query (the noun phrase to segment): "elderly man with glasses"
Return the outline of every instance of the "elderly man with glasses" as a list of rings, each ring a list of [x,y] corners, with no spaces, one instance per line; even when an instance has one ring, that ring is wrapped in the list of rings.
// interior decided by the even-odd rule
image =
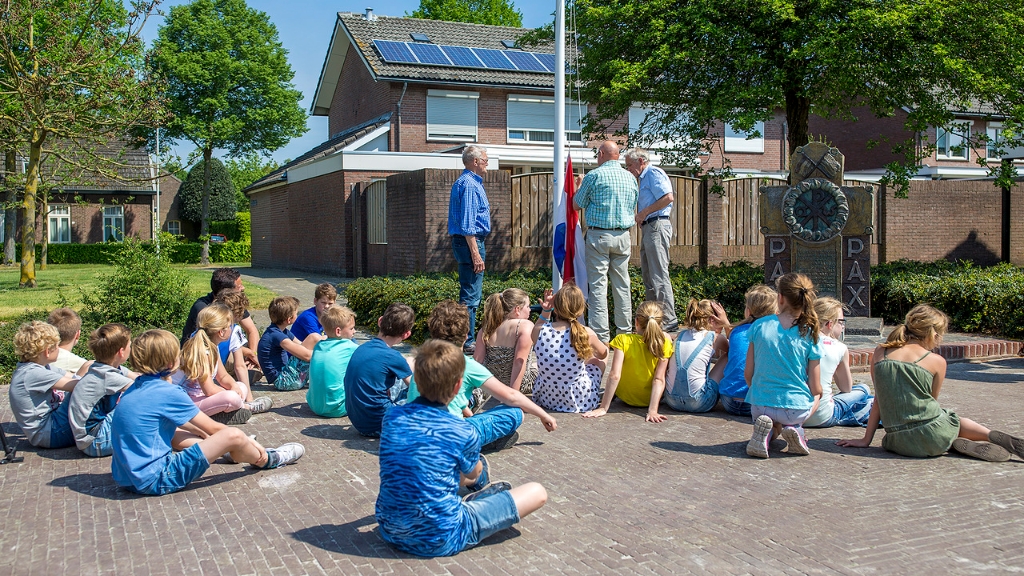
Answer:
[[[482,288],[485,266],[485,252],[484,239],[491,231],[489,203],[483,184],[483,176],[487,173],[488,157],[485,148],[471,144],[464,149],[462,157],[465,169],[451,189],[448,219],[448,230],[455,259],[458,264],[458,276],[460,287],[459,302],[467,306],[470,317],[470,328],[469,337],[462,351],[470,355],[474,352],[476,313],[482,297]]]

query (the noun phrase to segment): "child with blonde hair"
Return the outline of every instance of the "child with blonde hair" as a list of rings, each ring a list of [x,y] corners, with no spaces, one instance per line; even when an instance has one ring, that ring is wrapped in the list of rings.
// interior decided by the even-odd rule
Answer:
[[[58,356],[61,338],[57,328],[44,322],[34,321],[20,325],[14,337],[14,348],[19,360],[13,373],[9,387],[9,401],[15,418],[31,445],[42,448],[61,448],[75,445],[75,438],[69,423],[68,413],[70,402],[70,394],[78,382],[74,374],[52,365]]]
[[[182,360],[180,373],[173,376],[172,381],[182,387],[204,413],[230,424],[242,424],[254,413],[266,412],[274,404],[270,397],[253,398],[250,388],[243,383],[232,378],[225,369],[217,345],[230,337],[233,320],[232,312],[222,303],[216,302],[199,312],[197,320],[198,330],[186,342],[181,351]]]
[[[665,403],[674,410],[693,413],[709,412],[717,404],[719,396],[719,383],[709,376],[712,358],[716,356],[720,358],[730,349],[725,332],[731,325],[724,309],[717,301],[689,299],[685,316],[685,329],[676,338],[674,354],[675,359],[669,367],[669,388],[664,397]]]
[[[854,384],[850,368],[849,352],[847,346],[841,341],[845,330],[845,319],[844,304],[830,296],[816,299],[814,307],[821,329],[819,343],[821,356],[820,367],[822,394],[818,407],[804,423],[805,427],[865,426],[869,416],[873,398],[868,387],[861,383]],[[833,394],[832,387],[833,380],[839,390],[840,394]]]
[[[630,406],[649,407],[645,421],[656,423],[663,422],[667,418],[657,412],[665,389],[665,378],[672,350],[672,341],[661,328],[666,316],[662,304],[646,300],[638,307],[635,319],[635,334],[619,334],[608,344],[612,351],[612,361],[607,384],[599,407],[583,414],[584,417],[599,417],[606,414],[614,395]]]
[[[821,394],[819,338],[820,327],[814,307],[816,296],[815,289],[810,279],[803,274],[789,273],[777,279],[778,299],[778,313],[755,321],[750,329],[745,375],[750,387],[745,399],[750,405],[755,428],[747,447],[747,455],[768,459],[768,448],[771,438],[781,436],[787,442],[789,454],[809,455],[802,424],[815,410]]]
[[[542,312],[531,333],[538,364],[538,375],[534,385],[533,398],[538,405],[548,410],[558,412],[586,412],[597,408],[600,402],[600,386],[608,350],[591,328],[585,326],[578,320],[586,310],[586,301],[580,289],[573,283],[566,283],[556,294],[547,289],[541,302]]]
[[[497,379],[511,387],[525,393],[530,393],[537,374],[536,358],[533,354],[533,342],[531,336],[533,325],[529,320],[530,312],[530,298],[526,292],[518,288],[508,288],[502,292],[491,294],[484,303],[484,317],[483,324],[477,336],[474,359],[486,367]]]
[[[1024,439],[990,429],[941,407],[937,400],[945,377],[946,360],[930,351],[940,344],[948,325],[948,319],[944,313],[926,304],[919,304],[909,311],[904,321],[889,334],[887,341],[874,350],[871,371],[876,397],[872,406],[864,437],[856,440],[839,440],[837,445],[851,447],[869,447],[881,420],[885,426],[882,448],[907,457],[929,457],[942,455],[950,449],[979,459],[996,462],[1007,461],[1012,453],[1024,459]]]
[[[130,354],[131,365],[141,374],[121,397],[111,424],[112,459],[111,468],[114,480],[118,485],[143,495],[162,495],[180,490],[201,476],[213,461],[228,453],[234,462],[250,464],[259,469],[270,469],[296,462],[306,451],[300,443],[287,443],[275,449],[265,448],[238,429],[215,422],[201,412],[181,388],[170,383],[169,378],[180,364],[180,354],[177,337],[165,330],[148,330],[134,340]]]
[[[755,320],[777,313],[778,295],[769,285],[754,285],[745,292],[745,303],[744,320],[730,328],[725,328],[728,335],[728,346],[724,356],[720,357],[710,372],[708,378],[718,383],[719,398],[725,411],[734,415],[751,417],[750,406],[745,399],[749,387],[744,374],[749,344],[749,330]]]

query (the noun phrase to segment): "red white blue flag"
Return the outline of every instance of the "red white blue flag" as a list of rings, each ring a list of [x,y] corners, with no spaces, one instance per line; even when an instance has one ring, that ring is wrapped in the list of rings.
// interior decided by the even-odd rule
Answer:
[[[588,297],[588,288],[584,255],[584,245],[578,212],[574,208],[575,181],[570,157],[568,156],[564,181],[564,189],[565,199],[563,203],[564,209],[554,214],[554,226],[553,253],[555,263],[561,275],[563,283],[573,281],[583,291],[584,297]]]

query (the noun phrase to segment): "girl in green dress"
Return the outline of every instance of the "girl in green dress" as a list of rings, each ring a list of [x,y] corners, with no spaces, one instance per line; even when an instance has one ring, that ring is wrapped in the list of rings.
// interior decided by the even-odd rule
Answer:
[[[881,444],[884,449],[907,457],[928,457],[941,455],[951,449],[973,457],[995,462],[1008,461],[1011,452],[1024,459],[1024,440],[999,431],[993,431],[975,422],[940,407],[937,399],[946,373],[946,360],[930,351],[940,344],[948,325],[948,319],[944,313],[928,305],[921,304],[914,307],[907,315],[904,323],[894,329],[885,343],[875,349],[871,367],[871,373],[876,395],[864,437],[858,440],[839,440],[837,445],[852,447],[869,447],[881,420],[886,430]]]

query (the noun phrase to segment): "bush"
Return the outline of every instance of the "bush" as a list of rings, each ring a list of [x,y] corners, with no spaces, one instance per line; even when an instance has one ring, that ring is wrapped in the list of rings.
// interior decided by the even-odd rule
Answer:
[[[210,195],[208,210],[208,221],[223,220],[232,220],[237,211],[235,192],[229,172],[220,160],[213,158],[211,162]],[[179,192],[180,205],[179,214],[181,218],[197,224],[201,223],[204,179],[204,162],[200,162],[191,169],[187,177],[180,187]]]
[[[223,234],[228,240],[245,243],[251,243],[251,225],[250,214],[247,212],[238,212],[233,220],[227,220],[215,221],[210,223],[210,234]]]
[[[459,289],[456,273],[418,275],[407,277],[373,277],[357,279],[348,285],[345,292],[349,306],[358,314],[360,325],[373,326],[388,305],[394,302],[405,302],[415,310],[417,319],[412,336],[413,342],[420,342],[427,337],[426,319],[435,305],[443,299],[457,300]],[[733,264],[710,267],[706,269],[674,267],[670,272],[675,292],[677,314],[682,317],[689,298],[713,298],[722,302],[731,318],[740,318],[744,308],[743,294],[749,286],[763,282],[763,267],[742,262]],[[529,293],[535,303],[551,284],[551,272],[547,270],[536,271],[519,270],[506,274],[486,274],[483,288],[483,298],[509,287],[518,287]],[[644,289],[639,269],[631,268],[631,298],[634,312],[643,301]],[[477,322],[482,323],[482,310],[478,310]],[[609,311],[614,310],[609,300]]]
[[[952,263],[942,260],[932,263],[901,261],[880,265],[872,268],[872,309],[874,315],[881,315],[889,323],[901,323],[910,308],[919,303],[928,303],[950,315],[951,331],[986,332],[1014,338],[1024,337],[1024,271],[1010,264],[1005,263],[990,267],[981,267],[965,261]]]
[[[50,244],[48,254],[48,264],[112,264],[124,244],[117,241],[99,244]],[[180,264],[199,264],[202,244],[176,241],[168,241],[172,236],[162,233],[161,250],[171,263]],[[227,242],[222,244],[210,244],[210,262],[251,262],[251,245],[246,242]],[[155,253],[155,243],[134,240],[144,251]],[[18,243],[16,258],[20,260],[22,247]],[[41,258],[41,246],[36,244],[38,262]]]
[[[235,221],[237,226],[237,234],[236,241],[248,244],[251,244],[251,214],[247,211],[243,212],[237,212]]]
[[[20,325],[24,323],[36,320],[46,322],[49,310],[36,310],[25,312],[15,317],[0,322],[0,385],[10,384],[10,379],[18,361],[13,344],[14,335]],[[89,322],[83,317],[82,336],[73,351],[84,358],[91,359],[92,355],[87,346],[88,335],[98,326]],[[133,330],[134,335],[142,331],[137,332]]]

